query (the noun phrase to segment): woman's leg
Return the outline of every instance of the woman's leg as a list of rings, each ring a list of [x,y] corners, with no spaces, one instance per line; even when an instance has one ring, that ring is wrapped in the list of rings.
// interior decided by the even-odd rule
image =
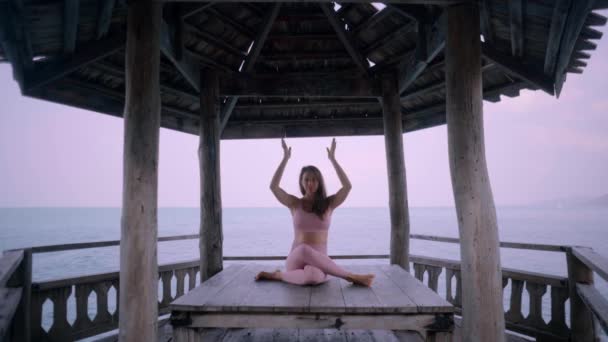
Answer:
[[[319,269],[313,266],[309,265],[305,265],[303,269],[295,269],[287,271],[280,272],[280,279],[285,282],[298,285],[315,285],[324,282],[326,278],[326,274]]]
[[[318,269],[327,274],[333,275],[344,279],[350,275],[350,273],[338,265],[325,254],[306,244],[300,244],[293,249],[286,260],[286,272],[297,269],[303,269],[305,265],[313,266]]]

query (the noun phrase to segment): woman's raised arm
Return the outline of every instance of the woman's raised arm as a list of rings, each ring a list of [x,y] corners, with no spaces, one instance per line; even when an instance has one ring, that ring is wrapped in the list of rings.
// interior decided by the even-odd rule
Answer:
[[[338,163],[335,157],[336,142],[334,137],[332,141],[331,148],[327,148],[328,153],[328,157],[335,169],[339,179],[342,185],[342,187],[336,194],[331,197],[330,205],[334,209],[343,203],[347,197],[352,187],[350,182],[344,171]]]
[[[280,203],[290,208],[293,208],[297,202],[298,199],[294,196],[289,194],[282,189],[279,185],[281,180],[284,169],[291,155],[291,147],[288,148],[286,144],[282,138],[281,140],[282,146],[284,154],[283,158],[276,171],[273,177],[270,185],[270,189]]]

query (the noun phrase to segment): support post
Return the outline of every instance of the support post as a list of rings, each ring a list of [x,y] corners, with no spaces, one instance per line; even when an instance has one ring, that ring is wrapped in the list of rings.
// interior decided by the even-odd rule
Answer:
[[[161,3],[141,0],[130,2],[128,12],[126,58],[126,97],[124,115],[124,141],[123,194],[120,253],[119,330],[119,341],[157,341],[158,302],[157,225],[158,161],[159,147],[160,112],[161,108],[159,78],[160,48]]]
[[[390,252],[390,264],[396,264],[409,271],[409,218],[407,198],[407,190],[403,146],[403,130],[397,71],[384,75],[382,79],[382,93],[381,102],[383,113],[383,119],[388,178],[389,192],[389,201],[391,225]]]
[[[32,281],[32,252],[31,248],[23,249],[23,258],[17,270],[14,275],[14,282],[9,283],[9,287],[20,287],[22,290],[21,298],[17,310],[13,319],[14,325],[12,333],[11,341],[31,342],[31,291]]]
[[[571,251],[567,251],[567,257],[568,279],[570,303],[570,315],[571,337],[571,341],[576,342],[590,342],[595,341],[595,327],[594,322],[595,318],[592,312],[583,301],[576,290],[576,283],[594,284],[593,271],[573,255]]]
[[[479,10],[476,3],[470,2],[447,7],[446,77],[448,142],[451,177],[459,227],[461,259],[463,322],[462,341],[496,341],[500,342],[505,340],[505,326],[502,299],[502,283],[498,232],[495,207],[486,164],[483,127],[482,84]]]
[[[201,84],[202,90],[200,96],[200,141],[198,150],[200,167],[201,204],[201,220],[199,244],[200,254],[200,279],[202,283],[223,269],[223,244],[220,172],[220,125],[218,96],[219,98],[219,81],[218,74],[211,70],[202,70],[201,75]]]

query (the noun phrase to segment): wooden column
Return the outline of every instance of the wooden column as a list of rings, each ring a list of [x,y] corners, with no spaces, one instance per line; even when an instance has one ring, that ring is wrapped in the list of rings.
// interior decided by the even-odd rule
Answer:
[[[482,85],[479,10],[476,4],[471,2],[447,7],[446,75],[448,140],[451,177],[459,227],[461,259],[463,322],[462,341],[505,341],[504,332],[505,326],[502,299],[502,283],[498,232],[495,207],[488,174],[485,155],[483,127]]]
[[[594,322],[595,318],[592,312],[583,301],[576,290],[576,283],[593,284],[594,282],[593,271],[577,258],[569,251],[567,254],[568,280],[570,301],[570,315],[571,337],[571,341],[578,342],[588,342],[595,341],[595,327]]]
[[[124,145],[123,196],[120,252],[119,341],[157,341],[158,301],[157,226],[158,154],[160,119],[160,105],[159,77],[160,49],[159,44],[161,17],[161,3],[141,0],[129,2],[127,29],[126,62],[126,98],[124,114]]]
[[[200,278],[202,283],[223,269],[223,244],[220,178],[220,127],[218,98],[219,94],[219,87],[218,74],[211,70],[202,70],[201,78],[200,111],[200,141],[198,150],[200,167],[201,204],[201,220],[199,244],[200,254]]]
[[[403,145],[402,119],[397,72],[384,75],[382,81],[382,92],[381,103],[383,111],[383,118],[387,167],[389,191],[389,201],[391,225],[390,256],[390,263],[399,265],[406,270],[409,270],[409,218],[407,198],[407,192]]]

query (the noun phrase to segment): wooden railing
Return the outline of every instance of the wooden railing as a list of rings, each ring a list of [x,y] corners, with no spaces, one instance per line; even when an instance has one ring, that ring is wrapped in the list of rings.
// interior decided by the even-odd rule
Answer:
[[[595,253],[590,248],[505,242],[501,242],[501,247],[542,251],[565,252],[567,256],[569,278],[531,272],[503,268],[503,288],[507,289],[508,304],[505,313],[507,329],[533,337],[540,341],[557,341],[561,340],[590,341],[595,339],[596,333],[593,329],[594,316],[606,331],[608,312],[608,303],[593,286],[593,271],[606,279],[608,274],[608,262],[605,258]],[[118,328],[119,272],[111,272],[33,283],[30,291],[23,291],[31,295],[31,305],[26,305],[22,298],[19,308],[26,307],[30,310],[20,309],[26,319],[13,320],[13,331],[22,331],[27,328],[33,340],[72,340],[95,335]],[[460,266],[459,261],[411,255],[411,260],[415,276],[454,305],[459,313],[462,306]],[[198,285],[199,260],[159,266],[159,314],[167,313],[168,303]],[[31,254],[88,248],[94,248],[119,245],[119,241],[104,241],[100,242],[34,247],[24,251],[10,251],[30,256],[24,257],[20,267],[28,271],[31,282]],[[236,256],[223,258],[227,261],[285,260],[285,256]],[[388,255],[332,255],[332,259],[388,259]],[[411,235],[411,239],[419,239],[439,242],[458,243],[458,239],[423,235]],[[53,321],[49,328],[43,328],[43,313],[45,305],[52,306]],[[544,301],[550,305],[550,319],[546,322],[543,316],[543,299],[550,291],[550,301]],[[159,241],[197,239],[198,235],[179,236],[159,238]],[[570,297],[572,316],[570,327],[566,319],[567,301]],[[529,313],[524,315],[522,304],[527,292]],[[21,276],[22,280],[13,284],[27,286],[27,276]],[[96,303],[89,308],[89,299],[95,293]],[[445,284],[444,291],[440,291],[440,280]]]
[[[6,251],[0,257],[0,341],[20,341],[24,340],[29,341],[29,335],[30,331],[29,324],[29,315],[31,287],[31,267],[32,257],[31,250]]]

